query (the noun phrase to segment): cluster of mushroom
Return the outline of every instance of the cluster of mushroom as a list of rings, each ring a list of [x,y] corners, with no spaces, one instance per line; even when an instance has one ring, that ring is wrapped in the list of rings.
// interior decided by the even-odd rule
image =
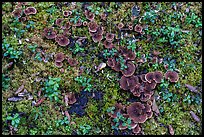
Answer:
[[[135,102],[127,106],[122,105],[121,103],[117,103],[115,104],[115,108],[113,112],[114,113],[108,113],[109,117],[110,115],[111,125],[114,126],[115,126],[113,121],[115,117],[116,119],[118,113],[122,114],[122,116],[126,118],[130,118],[131,120],[131,122],[127,125],[123,125],[122,121],[119,121],[119,126],[117,127],[121,130],[124,130],[128,128],[131,129],[134,134],[139,134],[141,131],[141,124],[145,122],[147,119],[152,117],[153,113],[151,108],[152,104],[152,100],[151,102],[150,100],[145,103],[137,102]]]
[[[26,21],[27,17],[28,16],[34,14],[38,13],[37,12],[37,10],[33,7],[27,7],[27,8],[23,10],[22,7],[24,5],[26,5],[26,2],[18,2],[18,3],[15,8],[13,12],[12,12],[14,17],[18,18],[21,22],[22,22]]]
[[[53,27],[49,27],[45,28],[43,32],[43,36],[47,38],[48,39],[55,39],[55,40],[60,46],[64,47],[68,45],[69,45],[70,41],[67,37],[72,33],[68,32],[71,30],[69,30],[71,27],[71,25],[69,21],[67,21],[63,18],[58,18],[55,22],[56,26],[57,26],[64,31],[63,32],[62,35],[60,32],[58,35],[56,29],[55,31]]]
[[[72,58],[68,57],[65,56],[64,53],[60,52],[56,54],[55,57],[55,65],[60,68],[64,65],[63,64],[62,62],[66,59],[68,62],[70,66],[76,66],[78,63],[78,61]]]

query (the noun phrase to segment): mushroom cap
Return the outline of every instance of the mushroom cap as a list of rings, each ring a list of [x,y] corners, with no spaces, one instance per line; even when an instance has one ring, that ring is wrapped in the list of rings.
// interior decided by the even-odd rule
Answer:
[[[12,12],[14,16],[15,17],[16,17],[20,18],[22,14],[22,10],[18,8],[16,9]]]
[[[114,70],[118,72],[119,72],[121,67],[120,62],[116,62],[116,60],[114,60],[114,66],[111,68]]]
[[[64,26],[66,29],[70,29],[71,25],[72,24],[68,21],[67,21]]]
[[[141,129],[139,125],[137,123],[137,126],[133,129],[133,133],[136,134],[140,133],[141,131]]]
[[[117,29],[122,29],[124,26],[125,25],[121,22],[120,22],[117,27],[119,28]]]
[[[165,74],[165,78],[170,80],[170,82],[177,82],[179,78],[178,73],[177,72],[168,70]]]
[[[76,101],[75,94],[71,92],[70,92],[66,95],[68,95],[68,103],[70,104],[74,104]]]
[[[26,15],[35,14],[37,13],[37,10],[33,7],[27,7],[24,11],[24,12]]]
[[[66,17],[70,16],[69,15],[69,11],[63,11],[63,15]]]
[[[68,62],[71,67],[72,65],[72,67],[77,65],[78,63],[78,61],[77,60],[72,58],[68,58]]]
[[[127,113],[132,120],[136,123],[143,123],[147,120],[147,116],[146,115],[143,111],[144,108],[145,110],[145,105],[140,102],[135,102],[133,103],[128,106],[127,107]]]
[[[154,81],[157,83],[161,83],[161,81],[163,77],[163,73],[161,71],[157,71],[155,72],[154,73]]]
[[[61,46],[67,46],[70,42],[70,40],[63,35],[62,34],[58,34],[55,38],[56,42]]]
[[[96,22],[94,21],[92,21],[88,23],[88,27],[90,32],[96,32],[98,28],[98,26]]]
[[[86,12],[84,12],[87,19],[91,21],[94,20],[95,16],[93,13],[87,10],[84,11]]]
[[[104,47],[110,49],[114,47],[113,43],[109,41],[105,40],[103,43]]]
[[[48,39],[54,39],[56,36],[56,31],[54,31],[54,29],[50,27],[49,28],[45,28],[43,32],[43,35]]]
[[[136,84],[136,85],[133,89],[129,90],[133,93],[134,96],[139,97],[140,97],[141,94],[141,90],[139,90],[140,88],[140,84]]]
[[[106,40],[112,42],[114,38],[114,34],[110,33],[106,33]]]
[[[130,49],[128,50],[127,51],[127,52],[122,55],[124,55],[126,60],[135,60],[136,56],[135,52]]]
[[[122,88],[124,90],[130,90],[128,89],[132,90],[138,85],[139,81],[137,76],[133,76],[129,77],[122,76],[119,82],[120,84],[120,88]]]
[[[137,24],[134,28],[134,32],[135,31],[139,33],[141,33],[143,28],[142,26]]]
[[[128,28],[129,30],[133,30],[133,26],[128,26]]]
[[[56,62],[55,60],[55,66],[59,67],[60,69],[63,65],[63,63],[61,62]]]
[[[107,64],[109,67],[113,67],[115,62],[114,63],[114,59],[112,58],[108,58],[107,63]]]
[[[122,88],[124,90],[128,90],[129,88],[128,78],[124,76],[122,76],[119,82],[120,84],[120,88]]]
[[[146,81],[150,83],[154,80],[154,72],[148,72],[145,76]]]
[[[154,89],[155,89],[156,85],[156,82],[154,81],[150,82],[152,83],[147,82],[146,81],[144,86],[145,90],[150,91]]]
[[[97,32],[96,35],[95,33],[92,37],[92,40],[96,43],[101,41],[103,38],[103,36],[98,34]]]
[[[62,23],[64,19],[63,18],[60,18],[56,19],[55,23],[57,26],[61,26]]]
[[[56,54],[55,57],[55,61],[58,62],[62,62],[63,61],[65,57],[64,53],[60,52]]]
[[[127,67],[125,70],[121,71],[124,76],[127,77],[132,76],[134,74],[136,66],[135,68],[135,66],[131,61],[127,61],[126,65]]]
[[[140,74],[142,75],[139,75],[140,80],[143,82],[147,82],[145,78],[145,74]]]
[[[78,27],[82,25],[82,23],[81,19],[78,19],[77,23],[72,26],[78,26]]]
[[[144,92],[142,93],[141,94],[140,99],[143,103],[144,102],[148,101],[151,97],[151,95],[149,94],[145,94]]]

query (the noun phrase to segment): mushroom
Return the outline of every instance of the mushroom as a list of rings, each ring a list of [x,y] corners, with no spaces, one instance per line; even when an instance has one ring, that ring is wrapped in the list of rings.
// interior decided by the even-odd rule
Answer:
[[[26,15],[35,14],[37,13],[37,10],[33,7],[27,7],[24,11],[24,12]]]
[[[61,46],[67,46],[70,42],[70,40],[63,35],[62,34],[58,34],[55,38],[56,42]]]
[[[126,66],[128,67],[126,69],[121,71],[124,76],[127,77],[132,76],[134,74],[136,66],[135,68],[135,66],[131,61],[127,61]]]
[[[50,27],[49,28],[45,28],[43,32],[43,35],[48,39],[54,39],[56,36],[56,31],[54,31],[54,29]]]
[[[110,42],[112,42],[114,38],[114,34],[110,33],[106,33],[106,40]]]
[[[62,62],[63,61],[65,57],[64,53],[60,52],[61,53],[57,53],[55,56],[55,61],[58,62]]]
[[[88,23],[88,28],[90,32],[96,32],[98,27],[98,26],[95,21],[92,21]]]
[[[154,78],[153,78],[156,83],[161,83],[162,77],[163,79],[163,73],[161,71],[158,71],[154,72]]]
[[[165,74],[165,78],[169,80],[171,81],[169,82],[177,82],[179,78],[179,77],[177,72],[168,70]]]
[[[145,77],[146,81],[150,83],[154,80],[154,72],[150,72],[146,74]]]
[[[134,28],[134,32],[135,31],[139,33],[141,33],[143,28],[142,26],[137,24]]]

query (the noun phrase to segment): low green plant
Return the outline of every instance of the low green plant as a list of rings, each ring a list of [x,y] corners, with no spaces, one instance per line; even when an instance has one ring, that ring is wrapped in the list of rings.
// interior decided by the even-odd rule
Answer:
[[[169,82],[164,79],[162,79],[161,82],[160,87],[166,89],[168,89],[169,83]]]
[[[185,22],[188,24],[192,24],[196,26],[194,27],[202,27],[202,23],[201,18],[200,18],[193,12],[187,16],[185,20]]]
[[[103,51],[103,55],[105,58],[109,58],[114,56],[117,52],[118,51],[114,48],[110,49],[111,50],[106,49]]]
[[[42,111],[42,107],[40,106],[38,107],[36,107],[32,112],[35,116],[34,120],[36,120],[40,117],[38,116],[42,117],[43,116]]]
[[[32,45],[29,45],[28,48],[34,53],[35,52],[38,45],[36,44]]]
[[[80,135],[85,135],[89,133],[91,128],[91,126],[87,124],[82,124],[84,125],[80,125],[79,128],[78,130],[77,128],[77,134]]]
[[[36,128],[31,129],[29,131],[31,136],[32,135],[36,135],[38,131]]]
[[[20,123],[20,117],[18,113],[17,113],[12,117],[13,116],[9,116],[5,119],[10,120],[11,120],[11,125],[15,127],[16,129]]]
[[[71,48],[72,52],[75,54],[79,52],[83,52],[85,49],[81,47],[80,47],[79,43],[76,42],[74,48]]]
[[[10,78],[8,77],[4,74],[2,74],[2,89],[5,90],[9,88],[10,84]]]
[[[125,60],[120,54],[118,59],[117,57],[116,60],[116,61],[120,63],[121,67],[120,68],[121,70],[125,70],[127,67],[125,64],[126,61]]]
[[[41,52],[37,52],[34,58],[35,60],[42,61]]]
[[[88,91],[90,92],[93,86],[92,85],[91,83],[90,85],[91,79],[92,78],[88,78],[81,76],[77,77],[74,79],[74,80],[78,82],[80,84],[86,89],[83,90]]]
[[[69,122],[67,117],[64,117],[64,119],[60,119],[55,121],[56,123],[57,128],[58,127],[64,125],[66,125],[70,123],[70,120]]]
[[[135,51],[136,47],[136,43],[131,41],[129,41],[127,48],[133,50],[131,51]]]
[[[14,59],[15,62],[17,58],[18,59],[23,52],[19,49],[20,50],[16,50],[11,46],[13,45],[11,45],[4,39],[2,44],[2,48],[4,53],[3,55],[6,57],[11,57],[9,58]]]
[[[143,19],[147,24],[148,22],[155,23],[155,21],[158,16],[156,12],[154,11],[156,10],[149,10],[151,11],[146,11],[143,16]]]
[[[117,112],[117,117],[113,119],[113,121],[115,125],[111,125],[113,126],[110,128],[118,130],[119,128],[120,123],[122,123],[122,126],[127,126],[129,130],[130,128],[131,130],[131,124],[130,126],[131,122],[131,119],[129,118],[124,117],[120,112]]]
[[[51,78],[49,75],[49,80],[48,78],[45,82],[45,88],[42,89],[45,91],[45,97],[49,97],[49,98],[52,102],[53,98],[53,96],[55,101],[59,101],[58,95],[60,94],[59,87],[59,85],[61,78]]]
[[[36,22],[32,22],[34,21],[29,20],[27,25],[26,26],[27,29],[31,28],[34,29],[35,25],[34,27],[35,23]]]

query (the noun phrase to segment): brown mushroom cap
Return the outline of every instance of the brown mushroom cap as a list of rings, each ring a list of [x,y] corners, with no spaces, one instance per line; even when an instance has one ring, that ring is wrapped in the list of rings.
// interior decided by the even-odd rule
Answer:
[[[103,42],[104,47],[110,49],[114,47],[113,43],[106,40]]]
[[[113,67],[115,62],[114,63],[114,59],[112,58],[108,58],[107,63],[107,64],[109,67]]]
[[[71,92],[70,92],[66,95],[68,95],[68,103],[70,104],[74,104],[76,101],[75,94]]]
[[[60,52],[61,53],[57,53],[55,56],[55,61],[58,62],[62,62],[63,61],[65,57],[64,53]]]
[[[147,82],[145,78],[145,74],[140,74],[142,75],[139,75],[140,80],[143,82]]]
[[[95,16],[93,13],[87,10],[84,11],[86,12],[84,12],[87,19],[91,21],[94,20]]]
[[[106,33],[106,40],[112,42],[114,38],[114,34],[110,33]]]
[[[122,55],[124,55],[126,60],[134,60],[136,57],[135,51],[134,53],[132,50],[126,50],[128,51],[124,54]]]
[[[68,58],[68,62],[71,67],[72,65],[72,67],[77,65],[78,63],[78,61],[77,60],[72,58]]]
[[[56,62],[55,60],[55,66],[59,67],[60,69],[63,65],[63,63],[61,62]]]
[[[71,25],[72,24],[68,21],[67,21],[64,26],[66,29],[70,29]]]
[[[144,103],[143,105],[141,102],[135,102],[131,104],[127,107],[127,113],[132,120],[136,123],[143,123],[147,120],[147,116],[146,115],[143,111],[143,109],[145,109]]]
[[[125,25],[121,22],[120,22],[117,27],[118,27],[119,30],[123,28],[124,26]]]
[[[27,7],[24,11],[24,12],[26,15],[35,14],[37,13],[37,10],[33,7]]]
[[[144,86],[145,90],[150,91],[154,89],[155,89],[156,86],[156,82],[152,81],[151,83],[147,82],[146,81]]]
[[[136,66],[135,68],[135,66],[131,61],[127,61],[126,65],[127,67],[125,70],[121,71],[124,76],[127,77],[132,76],[134,74]]]
[[[133,93],[134,96],[139,97],[140,97],[141,93],[140,91],[142,91],[138,89],[140,89],[140,84],[136,84],[136,85],[133,89],[129,90]]]
[[[179,78],[178,73],[174,71],[170,71],[168,70],[165,74],[165,78],[170,80],[170,82],[177,82]]]
[[[96,35],[95,33],[92,37],[92,40],[96,43],[101,41],[103,38],[103,36],[98,34],[97,32]]]
[[[141,33],[143,28],[142,26],[137,24],[134,28],[134,32],[135,31],[139,33]]]
[[[133,133],[136,134],[140,133],[141,131],[141,129],[139,125],[137,123],[137,126],[133,129]]]
[[[162,77],[163,79],[163,73],[161,71],[158,71],[154,72],[154,78],[153,78],[156,83],[161,83]]]
[[[22,10],[20,9],[16,9],[12,12],[14,16],[15,17],[16,17],[20,18],[22,14]]]
[[[55,38],[56,42],[61,46],[67,46],[70,42],[70,40],[66,37],[64,35],[58,34]]]
[[[97,23],[94,21],[92,21],[88,23],[88,27],[90,32],[96,32],[98,27]]]
[[[45,28],[43,32],[43,35],[48,39],[54,39],[56,36],[56,31],[54,31],[54,29],[50,27],[49,28]]]
[[[124,90],[128,90],[129,88],[128,78],[123,76],[122,76],[119,83],[120,83],[120,88],[122,88]]]
[[[122,88],[124,90],[130,90],[128,89],[133,90],[134,90],[135,87],[138,86],[139,82],[139,80],[137,76],[133,76],[127,77],[122,76],[120,80],[120,88]]]
[[[151,95],[149,94],[145,94],[144,92],[142,93],[141,94],[140,99],[143,103],[144,102],[148,101],[151,97]]]
[[[58,18],[55,22],[55,23],[57,26],[61,26],[62,23],[64,19],[62,18]]]
[[[111,68],[114,70],[118,72],[119,72],[121,67],[120,62],[116,62],[116,60],[114,60],[114,66]]]
[[[69,12],[67,11],[63,11],[63,15],[66,17],[70,16],[69,15]]]
[[[145,77],[146,81],[150,83],[153,82],[154,78],[154,72],[150,72],[146,74]]]

